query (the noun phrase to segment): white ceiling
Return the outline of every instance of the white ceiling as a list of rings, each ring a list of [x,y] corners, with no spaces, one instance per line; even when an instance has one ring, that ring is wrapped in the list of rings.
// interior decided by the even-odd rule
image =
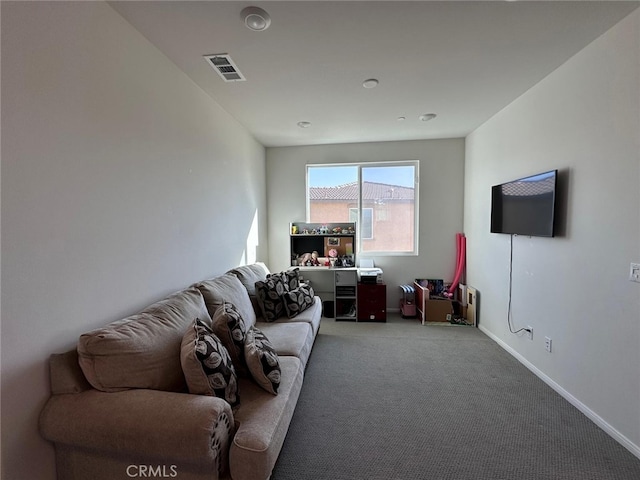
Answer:
[[[501,1],[279,1],[110,1],[110,5],[266,146],[277,146],[464,137],[638,7],[640,2],[556,1],[513,2]],[[225,83],[203,58],[206,54],[229,53],[247,80],[243,82]],[[248,5],[258,5],[268,12],[273,20],[269,29],[258,33],[245,28],[239,12]],[[363,89],[362,81],[376,77],[380,84],[374,89]],[[423,113],[437,113],[436,119],[424,123],[417,118]],[[304,130],[296,125],[303,120],[313,124]]]

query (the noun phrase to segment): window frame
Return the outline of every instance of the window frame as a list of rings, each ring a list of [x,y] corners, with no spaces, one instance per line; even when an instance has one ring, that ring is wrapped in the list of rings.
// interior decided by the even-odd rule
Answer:
[[[414,189],[413,210],[414,208],[413,229],[413,251],[363,251],[363,240],[360,227],[356,227],[356,239],[358,256],[419,256],[419,184],[420,186],[419,160],[399,160],[397,161],[354,162],[334,163],[321,163],[307,164],[305,171],[305,191],[306,221],[311,222],[311,201],[309,197],[309,172],[311,168],[350,167],[357,167],[357,174],[358,196],[357,202],[358,218],[357,225],[363,225],[362,218],[364,208],[369,209],[371,207],[362,207],[362,189],[363,185],[362,176],[362,170],[371,167],[396,167],[409,166],[414,168],[414,180],[413,185]],[[372,212],[372,222],[371,231],[373,239],[375,218],[373,218],[374,212]],[[348,207],[351,209],[356,207]]]
[[[355,216],[358,224],[364,225],[364,214],[365,210],[371,212],[370,216],[371,218],[371,236],[366,237],[362,236],[363,227],[358,227],[357,234],[359,234],[363,240],[369,240],[374,239],[374,225],[373,208],[369,207],[356,208],[354,207],[349,207],[350,219],[351,222],[351,212],[355,211]]]

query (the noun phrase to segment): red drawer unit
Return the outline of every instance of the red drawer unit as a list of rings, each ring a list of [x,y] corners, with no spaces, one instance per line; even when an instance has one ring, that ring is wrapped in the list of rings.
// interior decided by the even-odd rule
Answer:
[[[368,284],[358,283],[357,290],[357,321],[386,322],[386,285],[382,284]]]

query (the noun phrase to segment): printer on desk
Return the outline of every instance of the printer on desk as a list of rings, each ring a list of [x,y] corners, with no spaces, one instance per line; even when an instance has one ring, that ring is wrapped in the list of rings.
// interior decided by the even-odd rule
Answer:
[[[358,278],[359,282],[366,284],[383,284],[383,273],[382,269],[378,268],[358,268]]]
[[[360,259],[360,266],[358,269],[358,281],[365,284],[383,284],[383,273],[382,269],[374,267],[373,259]]]

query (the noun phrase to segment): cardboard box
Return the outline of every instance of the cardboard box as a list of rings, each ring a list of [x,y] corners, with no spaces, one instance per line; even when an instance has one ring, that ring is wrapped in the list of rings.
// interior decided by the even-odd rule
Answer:
[[[415,279],[414,286],[416,297],[417,314],[423,324],[426,322],[448,322],[447,317],[448,314],[453,314],[453,308],[452,301],[448,299],[438,298],[432,298],[429,290],[426,286],[430,280]]]
[[[474,287],[468,286],[467,289],[467,294],[466,298],[467,302],[466,314],[464,318],[472,325],[477,325],[478,307],[478,298],[477,291]]]
[[[425,322],[449,322],[447,315],[453,314],[453,310],[452,301],[448,299],[427,299],[425,303]]]

